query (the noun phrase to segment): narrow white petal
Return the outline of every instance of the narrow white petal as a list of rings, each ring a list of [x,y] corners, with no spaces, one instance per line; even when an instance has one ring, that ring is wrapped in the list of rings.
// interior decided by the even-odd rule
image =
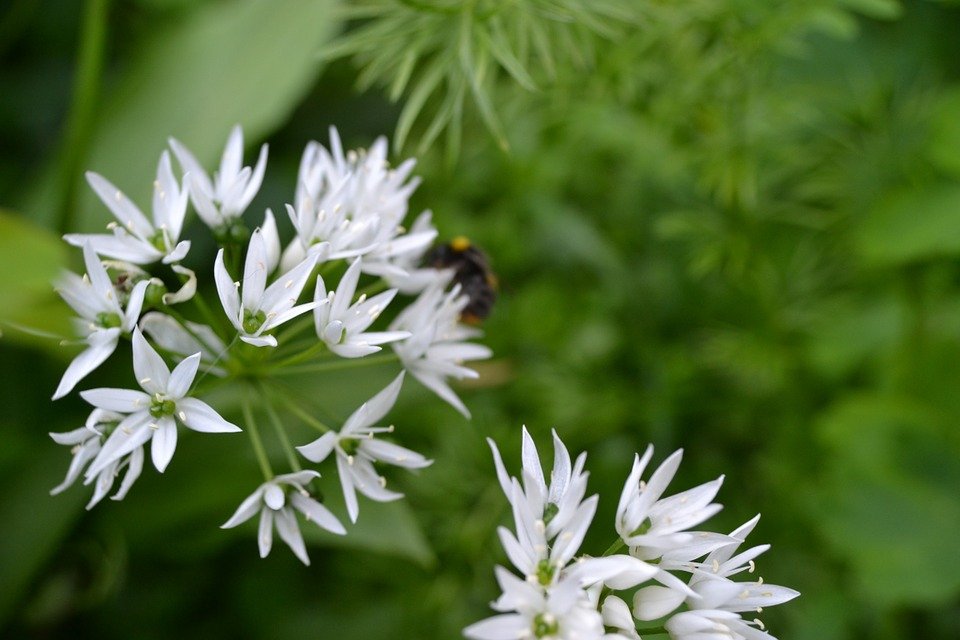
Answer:
[[[150,396],[142,391],[110,388],[98,388],[79,392],[81,396],[85,401],[98,408],[123,413],[133,413],[149,408],[151,400]]]
[[[262,488],[257,490],[246,498],[242,502],[234,513],[220,528],[226,529],[235,527],[251,518],[258,512],[262,505]]]
[[[220,249],[216,257],[214,272],[216,285],[221,304],[228,318],[235,328],[241,330],[242,326],[240,320],[240,299],[237,289],[226,268],[224,262],[224,250]]]
[[[642,588],[635,593],[633,601],[633,614],[638,620],[647,621],[655,620],[669,614],[682,604],[686,595],[664,586],[653,585]]]
[[[241,288],[242,304],[243,309],[254,312],[261,309],[265,290],[268,270],[266,246],[260,230],[256,229],[252,234],[249,243],[245,263]]]
[[[269,508],[263,507],[261,511],[257,537],[259,550],[261,558],[265,558],[270,552],[272,545],[273,517],[273,512]]]
[[[175,421],[168,416],[159,419],[157,423],[157,429],[152,439],[151,454],[154,466],[159,472],[163,473],[172,458],[176,448],[177,440],[177,430]]]
[[[342,524],[327,508],[315,500],[294,492],[291,496],[291,503],[298,510],[310,521],[314,522],[323,529],[339,535],[345,535],[346,531]]]
[[[236,425],[225,420],[211,407],[206,403],[196,398],[182,398],[177,403],[178,416],[185,426],[195,431],[209,433],[240,432],[241,428]]]
[[[135,374],[138,384],[149,394],[166,393],[170,376],[170,372],[162,358],[149,344],[138,328],[135,328],[132,335],[133,365]]]
[[[313,462],[318,463],[326,459],[333,450],[337,440],[338,434],[334,432],[327,432],[309,444],[297,447],[297,451],[307,459]]]
[[[186,358],[179,363],[170,374],[166,392],[172,399],[179,399],[186,396],[195,378],[201,359],[201,353],[198,352]]]
[[[277,531],[281,538],[291,549],[294,553],[304,564],[309,566],[310,562],[308,557],[303,539],[295,516],[292,510],[287,507],[275,512],[275,522]]]
[[[77,383],[98,367],[115,351],[118,341],[120,330],[117,328],[95,331],[88,337],[89,347],[75,357],[64,373],[52,398],[56,400],[70,393]]]

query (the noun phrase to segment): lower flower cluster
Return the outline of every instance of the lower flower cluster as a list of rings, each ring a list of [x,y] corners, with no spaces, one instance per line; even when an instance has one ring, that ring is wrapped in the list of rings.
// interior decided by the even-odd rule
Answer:
[[[547,484],[534,442],[524,428],[520,479],[508,475],[496,445],[490,441],[499,482],[511,506],[515,529],[500,527],[497,534],[516,573],[499,566],[494,570],[503,594],[491,605],[499,614],[465,628],[464,636],[476,640],[639,640],[642,633],[667,633],[675,640],[772,640],[759,617],[763,608],[787,602],[800,594],[786,587],[766,584],[762,578],[735,581],[732,576],[755,573],[754,559],[770,547],[764,544],[740,551],[740,547],[759,520],[758,515],[729,534],[693,530],[722,508],[713,501],[721,485],[723,477],[671,496],[663,497],[681,462],[682,450],[672,454],[644,481],[643,475],[654,453],[651,445],[635,460],[620,497],[614,526],[618,537],[606,554],[595,558],[577,553],[595,514],[598,496],[585,497],[588,473],[584,471],[586,457],[583,453],[572,463],[564,443],[553,433],[554,465]],[[661,625],[638,629],[638,624]]]

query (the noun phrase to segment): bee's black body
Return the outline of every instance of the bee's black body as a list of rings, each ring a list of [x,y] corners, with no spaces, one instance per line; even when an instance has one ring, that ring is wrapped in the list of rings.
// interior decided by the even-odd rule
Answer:
[[[486,254],[465,238],[459,236],[448,243],[436,246],[425,256],[425,264],[440,269],[453,269],[455,282],[460,284],[462,292],[468,296],[469,301],[461,313],[461,319],[466,322],[476,324],[489,316],[497,296],[498,280],[491,268]]]

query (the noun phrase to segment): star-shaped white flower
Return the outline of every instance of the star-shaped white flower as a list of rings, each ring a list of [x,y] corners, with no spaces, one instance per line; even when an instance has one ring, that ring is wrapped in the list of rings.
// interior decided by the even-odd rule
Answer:
[[[84,426],[69,432],[48,434],[59,444],[70,446],[73,457],[66,476],[63,482],[50,491],[51,495],[56,495],[72,486],[83,470],[97,455],[101,449],[106,430],[115,428],[124,416],[99,409],[93,409]],[[112,496],[112,500],[122,500],[141,473],[143,462],[143,446],[135,448],[129,455],[114,461],[97,474],[87,478],[83,484],[95,484],[95,492],[85,508],[90,509],[102,500],[112,487],[121,470],[127,468],[120,489]]]
[[[219,250],[215,264],[215,279],[220,300],[227,317],[238,331],[242,341],[255,346],[277,346],[276,337],[265,334],[285,322],[315,308],[318,303],[314,301],[294,306],[316,264],[316,256],[309,257],[267,287],[266,283],[272,261],[266,240],[258,228],[251,236],[246,257],[242,284],[232,281],[224,263],[224,249]]]
[[[393,289],[378,294],[368,299],[363,295],[352,305],[361,270],[361,262],[358,258],[350,266],[341,279],[336,291],[327,292],[322,276],[317,279],[315,298],[319,305],[314,309],[315,326],[318,337],[324,341],[331,351],[342,357],[349,358],[361,357],[380,351],[379,345],[410,337],[410,333],[405,331],[365,332],[367,328],[375,321],[395,297],[397,290]]]
[[[101,388],[80,392],[83,398],[97,408],[122,414],[123,418],[105,442],[85,474],[88,479],[98,474],[111,464],[151,440],[152,461],[159,472],[163,472],[173,456],[177,442],[177,421],[194,431],[216,433],[241,431],[239,427],[225,420],[205,402],[187,396],[198,370],[201,354],[196,353],[180,362],[171,372],[160,356],[149,344],[139,330],[133,331],[133,366],[140,390]]]
[[[556,640],[601,640],[604,634],[603,618],[585,591],[575,579],[564,579],[549,589],[545,590],[536,585],[518,578],[501,567],[495,567],[495,573],[503,593],[491,606],[502,613],[468,626],[463,632],[466,637],[475,640],[526,640],[536,638]]]
[[[695,535],[687,530],[705,521],[722,509],[722,505],[712,503],[723,481],[723,476],[694,488],[666,498],[661,497],[675,474],[682,458],[682,450],[676,451],[663,462],[651,476],[649,482],[642,482],[641,477],[653,454],[653,445],[647,447],[643,457],[635,456],[634,465],[622,491],[616,515],[616,530],[631,549],[632,554],[643,559],[656,559],[671,550],[695,542]]]
[[[228,226],[244,212],[259,190],[265,170],[269,145],[262,145],[257,163],[253,169],[242,166],[243,156],[243,131],[237,124],[231,131],[220,162],[219,170],[215,172],[212,179],[192,153],[176,139],[169,139],[169,143],[182,168],[190,177],[190,197],[199,216],[210,229],[219,229]]]
[[[63,236],[66,241],[75,246],[80,246],[89,241],[98,254],[136,264],[148,264],[161,260],[166,264],[178,263],[187,255],[191,242],[179,240],[186,212],[189,190],[180,186],[172,172],[169,154],[165,151],[161,155],[157,171],[152,204],[153,222],[149,221],[137,206],[107,179],[94,172],[85,174],[90,185],[118,221],[112,225],[113,234],[70,234]]]
[[[275,525],[281,538],[306,566],[310,563],[294,510],[298,511],[323,529],[342,536],[347,532],[337,518],[324,506],[312,498],[304,486],[320,474],[312,469],[278,476],[262,485],[244,500],[233,515],[221,528],[232,528],[250,519],[256,514],[260,514],[258,542],[261,559],[268,555],[272,546],[272,532]]]
[[[462,379],[479,377],[475,371],[462,365],[468,361],[489,358],[493,353],[488,347],[465,341],[481,334],[478,330],[459,324],[459,314],[469,301],[469,297],[461,294],[458,284],[448,294],[443,291],[444,281],[439,281],[425,290],[397,316],[390,326],[390,331],[410,331],[412,337],[392,344],[404,367],[419,381],[468,418],[471,414],[447,382],[447,378]]]
[[[68,271],[60,280],[57,290],[60,295],[81,317],[74,322],[77,331],[89,346],[72,361],[63,375],[52,398],[57,399],[67,395],[79,381],[95,369],[115,351],[120,335],[131,332],[138,321],[149,280],[142,280],[136,283],[130,292],[125,311],[120,305],[118,293],[90,243],[83,243],[83,253],[87,274],[84,279]]]
[[[372,426],[380,421],[394,405],[402,385],[404,375],[402,371],[393,382],[354,412],[347,420],[339,432],[328,432],[313,442],[297,448],[302,455],[313,462],[320,462],[335,451],[337,467],[348,512],[352,522],[356,522],[358,514],[357,491],[373,500],[383,502],[399,499],[403,494],[387,490],[384,479],[377,474],[374,463],[381,462],[405,468],[424,468],[433,462],[417,453],[403,447],[376,439],[377,433],[392,432],[393,427],[378,427]]]

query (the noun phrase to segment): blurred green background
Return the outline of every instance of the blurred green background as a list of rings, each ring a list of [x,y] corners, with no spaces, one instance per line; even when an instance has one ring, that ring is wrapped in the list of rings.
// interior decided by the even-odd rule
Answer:
[[[676,490],[726,474],[714,529],[727,532],[759,511],[764,515],[751,541],[774,544],[759,564],[766,581],[796,587],[803,597],[763,617],[776,636],[796,640],[959,638],[960,627],[960,204],[960,3],[944,0],[635,0],[486,2],[285,0],[9,0],[0,6],[0,316],[0,635],[12,638],[456,638],[464,626],[485,616],[496,589],[491,567],[505,561],[494,531],[508,517],[484,439],[493,436],[516,471],[521,423],[528,425],[549,460],[549,428],[556,427],[573,452],[587,450],[592,490],[601,494],[599,513],[584,550],[599,554],[615,536],[611,519],[634,452],[653,441],[659,460],[675,447],[686,449]],[[266,561],[257,557],[253,528],[218,529],[259,480],[246,442],[186,437],[164,476],[147,471],[126,500],[83,511],[89,492],[78,486],[53,499],[46,494],[65,474],[69,456],[46,435],[79,426],[88,410],[75,395],[55,403],[48,400],[72,352],[16,326],[63,333],[69,310],[53,296],[49,281],[80,258],[56,238],[63,230],[100,230],[108,219],[81,178],[87,168],[103,174],[138,201],[146,204],[157,156],[173,134],[211,167],[234,123],[244,125],[249,149],[270,142],[267,178],[249,218],[291,200],[301,148],[336,124],[350,148],[397,131],[406,141],[396,160],[417,153],[423,184],[413,197],[412,211],[432,208],[442,239],[465,233],[488,251],[501,282],[501,299],[484,329],[497,356],[479,367],[481,379],[460,391],[474,415],[470,423],[413,383],[406,386],[394,415],[399,441],[437,460],[419,475],[389,474],[409,499],[386,507],[363,502],[357,530],[339,545],[317,536],[309,569],[279,546]],[[332,398],[327,411],[341,418],[392,375],[386,370],[363,376],[304,380],[303,389]],[[90,377],[91,384],[125,384],[129,363],[121,360]]]

